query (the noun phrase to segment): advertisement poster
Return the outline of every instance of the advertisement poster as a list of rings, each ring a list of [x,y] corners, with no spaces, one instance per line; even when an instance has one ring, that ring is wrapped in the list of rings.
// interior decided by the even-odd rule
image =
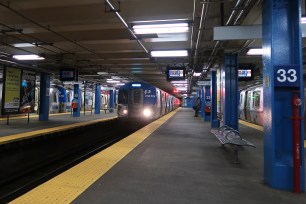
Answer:
[[[20,111],[21,113],[34,112],[35,100],[35,86],[36,76],[35,72],[31,71],[23,70],[22,74],[22,78],[20,95],[21,99],[20,104]]]
[[[20,102],[20,91],[21,73],[21,69],[9,67],[6,67],[5,71],[5,75],[4,100],[4,113],[17,113],[19,112]]]

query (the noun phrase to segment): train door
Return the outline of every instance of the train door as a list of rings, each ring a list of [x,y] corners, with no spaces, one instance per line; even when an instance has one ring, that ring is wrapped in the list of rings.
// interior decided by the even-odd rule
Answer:
[[[130,90],[130,91],[128,103],[129,111],[128,109],[129,116],[133,117],[133,116],[137,117],[142,115],[143,104],[144,94],[143,89],[134,89]]]
[[[58,113],[59,111],[59,106],[58,91],[56,88],[50,88],[49,99],[49,104],[50,104],[49,108],[49,112],[52,113]]]
[[[243,120],[246,120],[245,115],[245,91],[241,91],[240,93],[240,97],[239,110],[239,118]]]
[[[158,90],[156,90],[156,98],[157,96],[156,101],[156,112],[155,110],[157,117],[161,116],[162,112],[161,107],[161,92]]]
[[[263,102],[262,97],[263,93],[262,92],[262,88],[256,88],[253,92],[253,111],[251,112],[252,122],[259,125],[263,125]]]
[[[66,112],[71,112],[71,105],[73,97],[73,90],[67,89],[67,99],[66,108]]]
[[[34,111],[38,114],[39,114],[39,110],[40,96],[40,88],[36,87],[35,88],[35,100]]]
[[[251,121],[250,110],[251,96],[252,92],[250,91],[246,91],[246,92],[245,96],[246,94],[245,107],[245,113],[246,119],[247,121]]]

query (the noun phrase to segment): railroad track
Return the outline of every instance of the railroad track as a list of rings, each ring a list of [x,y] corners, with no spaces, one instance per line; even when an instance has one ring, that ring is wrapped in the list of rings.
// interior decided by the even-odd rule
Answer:
[[[6,166],[8,168],[14,168],[14,174],[10,173],[10,169],[6,169],[7,175],[0,174],[6,180],[1,180],[0,187],[0,203],[6,203],[25,193],[55,176],[90,157],[122,139],[146,124],[135,124],[127,126],[123,126],[118,120],[115,120],[107,124],[95,125],[89,128],[85,128],[77,132],[71,131],[64,133],[59,137],[48,138],[48,140],[39,140],[36,142],[28,144],[21,148],[11,150],[7,152],[0,152],[0,165],[5,167],[4,163],[1,164],[1,162],[10,162],[11,159],[19,158],[18,161],[14,161],[15,166],[11,165]],[[31,165],[22,165],[22,162],[26,162],[26,160],[32,160]],[[68,148],[69,144],[74,147]],[[45,154],[52,154],[52,156],[48,156]],[[2,157],[9,156],[5,159]],[[26,154],[21,157],[25,152]],[[42,152],[39,154],[36,152]]]

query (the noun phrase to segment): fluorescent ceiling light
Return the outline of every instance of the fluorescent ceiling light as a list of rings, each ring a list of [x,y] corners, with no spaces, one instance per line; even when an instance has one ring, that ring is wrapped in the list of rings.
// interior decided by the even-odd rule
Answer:
[[[187,84],[187,80],[184,80],[180,81],[171,81],[171,83],[176,84]]]
[[[98,75],[108,75],[110,73],[106,72],[97,72]]]
[[[171,23],[167,24],[156,24],[138,25],[134,25],[133,28],[135,34],[142,34],[167,33],[181,33],[188,32],[189,30],[188,23]]]
[[[46,59],[37,55],[15,55],[12,57],[18,60],[43,60]]]
[[[30,43],[17,43],[12,45],[15,47],[35,47],[35,45]]]
[[[107,83],[120,83],[120,81],[110,80],[108,80]]]
[[[301,20],[301,24],[306,24],[306,17],[302,17]]]
[[[248,50],[247,55],[262,55],[262,49],[261,48],[258,48],[254,49],[249,49],[249,52]]]
[[[125,83],[118,83],[117,86],[121,86],[125,85]]]
[[[187,87],[177,87],[176,89],[179,91],[187,91]]]
[[[154,57],[184,57],[188,56],[188,51],[186,50],[175,50],[171,51],[151,51],[151,56]]]
[[[177,86],[187,86],[187,83],[175,83],[172,85]]]

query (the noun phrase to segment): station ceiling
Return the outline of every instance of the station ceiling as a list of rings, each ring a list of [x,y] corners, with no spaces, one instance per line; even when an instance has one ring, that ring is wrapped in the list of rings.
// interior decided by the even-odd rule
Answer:
[[[57,78],[62,67],[77,68],[80,73],[80,79],[96,82],[103,83],[111,76],[116,77],[122,81],[143,81],[156,86],[172,94],[174,85],[166,80],[165,70],[168,65],[181,65],[187,68],[190,88],[194,85],[197,80],[205,78],[210,68],[222,64],[224,52],[234,52],[239,53],[239,61],[243,63],[256,63],[261,65],[261,57],[247,56],[245,54],[249,47],[261,48],[261,41],[257,39],[243,40],[213,41],[213,28],[217,26],[246,25],[261,24],[261,0],[124,0],[118,1],[102,0],[0,0],[0,63],[22,66],[39,71],[51,72]],[[130,31],[133,25],[145,22],[173,21],[188,22],[189,28],[188,32],[180,33],[160,33],[134,36]],[[187,57],[157,58],[151,57],[150,52],[156,50],[188,50],[189,54]],[[11,57],[18,54],[35,54],[43,56],[46,60],[34,61],[16,61]],[[32,47],[19,47],[21,43],[31,43]],[[200,72],[201,76],[193,78],[193,72]]]

